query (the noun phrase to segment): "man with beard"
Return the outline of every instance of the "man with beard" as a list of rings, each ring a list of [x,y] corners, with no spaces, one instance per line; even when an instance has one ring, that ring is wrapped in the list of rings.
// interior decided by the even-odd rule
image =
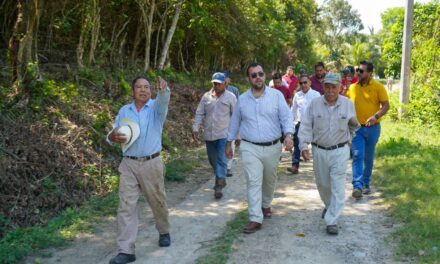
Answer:
[[[319,62],[314,66],[315,72],[315,74],[311,76],[310,77],[311,85],[312,89],[313,89],[318,92],[322,95],[324,94],[323,85],[323,81],[326,74],[325,66],[323,62]]]
[[[367,195],[371,193],[370,182],[372,173],[375,149],[379,138],[381,129],[380,122],[380,118],[386,114],[389,109],[389,102],[388,95],[384,86],[372,78],[373,72],[373,63],[362,60],[358,69],[356,70],[359,77],[359,81],[351,85],[347,93],[347,95],[354,103],[358,119],[362,127],[357,131],[353,140],[352,150],[353,158],[353,164],[352,169],[353,178],[352,182],[353,186],[353,191],[352,196],[356,199],[361,199],[363,194]]]
[[[315,98],[320,97],[320,95],[316,90],[311,89],[310,85],[311,83],[307,75],[301,75],[299,85],[300,83],[301,90],[295,94],[293,101],[292,108],[292,112],[295,125],[294,142],[294,150],[292,156],[292,167],[286,169],[293,174],[298,174],[299,171],[300,157],[299,141],[298,134],[302,117],[311,101]]]
[[[284,144],[286,149],[290,150],[293,145],[292,137],[293,133],[293,121],[291,113],[287,104],[282,94],[274,89],[265,86],[265,74],[261,65],[257,63],[253,63],[248,66],[246,72],[251,88],[241,95],[234,110],[228,132],[228,142],[226,148],[226,154],[229,159],[232,158],[232,141],[236,139],[239,133],[242,140],[240,147],[241,161],[247,180],[248,209],[250,221],[243,229],[243,233],[254,233],[260,229],[264,218],[269,218],[272,216],[271,205],[277,179],[277,168],[281,152],[281,145],[280,140],[281,136],[285,137]]]
[[[225,152],[226,140],[230,119],[237,100],[234,94],[226,90],[225,81],[225,74],[218,72],[213,74],[212,79],[212,89],[204,94],[198,106],[192,129],[193,140],[197,140],[198,133],[202,125],[204,130],[204,139],[206,143],[208,158],[215,175],[214,198],[219,199],[223,196],[222,190],[226,185],[227,164],[228,162]]]
[[[327,226],[326,230],[328,234],[337,235],[339,231],[337,221],[343,210],[345,199],[345,181],[346,169],[349,158],[349,145],[354,133],[359,126],[353,104],[348,98],[339,95],[341,80],[339,75],[334,73],[327,73],[324,80],[324,96],[313,99],[302,117],[301,124],[299,131],[300,147],[304,160],[308,160],[310,156],[308,144],[312,143],[313,159],[314,157],[313,165],[317,187],[322,201],[324,202],[325,207],[321,216],[325,221]]]

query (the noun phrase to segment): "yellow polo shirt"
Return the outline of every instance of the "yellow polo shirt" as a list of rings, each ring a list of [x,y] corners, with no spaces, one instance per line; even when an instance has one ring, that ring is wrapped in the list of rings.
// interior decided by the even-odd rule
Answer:
[[[385,88],[382,84],[372,78],[367,85],[361,86],[360,82],[355,83],[351,84],[347,93],[347,97],[352,100],[355,106],[356,113],[358,121],[363,125],[365,124],[367,119],[375,114],[380,108],[380,102],[388,101],[389,100],[387,92]],[[376,122],[379,123],[380,119]]]

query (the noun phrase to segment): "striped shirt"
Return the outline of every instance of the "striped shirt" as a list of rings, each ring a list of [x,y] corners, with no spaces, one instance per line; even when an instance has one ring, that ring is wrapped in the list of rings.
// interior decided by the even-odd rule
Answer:
[[[274,141],[282,136],[282,134],[291,133],[294,131],[292,115],[282,93],[278,90],[272,89],[266,86],[264,92],[259,98],[255,98],[252,92],[252,88],[241,95],[234,110],[228,132],[228,141],[236,140],[239,133],[240,137],[245,140],[258,143]]]
[[[308,93],[304,93],[302,90],[296,93],[293,100],[292,107],[292,111],[293,117],[295,124],[299,122],[301,122],[301,116],[303,116],[305,111],[310,103],[313,99],[321,96],[318,92],[310,88],[307,92]]]

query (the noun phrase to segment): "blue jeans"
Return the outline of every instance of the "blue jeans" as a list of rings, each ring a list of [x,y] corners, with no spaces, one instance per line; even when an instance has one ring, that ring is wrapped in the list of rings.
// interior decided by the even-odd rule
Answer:
[[[220,139],[212,141],[205,141],[206,143],[208,158],[209,162],[213,169],[214,173],[217,178],[222,178],[222,179],[226,177],[227,169],[227,164],[228,162],[225,151],[227,140],[225,137],[224,139]]]
[[[356,132],[354,137],[352,141],[352,155],[353,153],[352,172],[353,178],[352,180],[353,188],[357,189],[361,189],[365,186],[370,184],[373,166],[374,157],[376,145],[380,136],[381,127],[379,123],[377,125],[369,127],[361,126]]]
[[[298,133],[300,125],[300,122],[298,122],[295,126],[295,131],[293,136],[294,148],[292,155],[292,167],[294,166],[299,167],[300,159],[300,155],[299,142]]]

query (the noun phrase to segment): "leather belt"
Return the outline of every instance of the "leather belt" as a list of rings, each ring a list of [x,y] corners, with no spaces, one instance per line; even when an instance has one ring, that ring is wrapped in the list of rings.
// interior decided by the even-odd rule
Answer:
[[[332,150],[340,148],[345,146],[348,142],[343,142],[345,143],[342,143],[332,146],[327,147],[321,146],[315,143],[311,143],[312,145],[317,147],[321,149],[328,150]]]
[[[129,156],[125,156],[123,157],[127,158],[139,161],[145,161],[156,158],[157,157],[160,155],[160,152],[156,152],[158,153],[155,153],[151,155],[142,157]]]
[[[277,144],[280,140],[281,139],[277,139],[273,141],[269,142],[254,142],[244,139],[241,140],[251,143],[252,144],[254,144],[260,146],[271,146]]]

